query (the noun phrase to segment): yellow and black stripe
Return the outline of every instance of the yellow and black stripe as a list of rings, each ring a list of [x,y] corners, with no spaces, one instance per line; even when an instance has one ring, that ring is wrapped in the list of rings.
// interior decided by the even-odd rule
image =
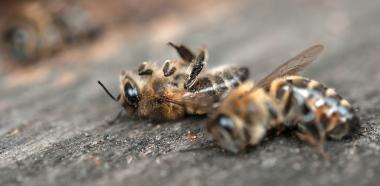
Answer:
[[[268,93],[273,97],[277,99],[282,106],[285,117],[299,128],[301,132],[307,133],[316,138],[323,138],[326,136],[335,139],[340,139],[351,134],[358,126],[358,119],[350,103],[337,94],[335,90],[313,80],[299,76],[288,76],[290,77],[280,78],[272,82]]]

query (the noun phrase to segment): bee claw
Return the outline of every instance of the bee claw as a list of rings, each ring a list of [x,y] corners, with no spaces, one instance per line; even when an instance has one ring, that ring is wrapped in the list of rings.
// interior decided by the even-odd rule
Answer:
[[[331,158],[331,156],[326,151],[323,143],[319,144],[321,145],[316,146],[316,149],[319,154],[326,160],[330,160]]]

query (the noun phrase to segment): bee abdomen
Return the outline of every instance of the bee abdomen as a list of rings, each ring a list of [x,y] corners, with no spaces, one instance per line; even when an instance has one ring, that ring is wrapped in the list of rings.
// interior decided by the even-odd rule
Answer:
[[[291,76],[283,79],[280,79],[273,81],[270,87],[270,95],[277,99],[282,105],[284,115],[286,116],[288,121],[298,121],[306,126],[306,124],[320,125],[321,127],[328,137],[336,139],[340,139],[351,134],[358,126],[358,119],[350,103],[337,94],[335,90],[327,87],[317,81],[298,76]]]

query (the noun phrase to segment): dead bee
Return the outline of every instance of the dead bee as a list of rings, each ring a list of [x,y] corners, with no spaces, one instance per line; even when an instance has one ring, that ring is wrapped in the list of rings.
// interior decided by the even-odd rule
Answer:
[[[39,57],[49,55],[57,50],[61,47],[63,43],[62,36],[58,28],[54,23],[54,19],[51,15],[49,11],[39,3],[35,2],[26,5],[9,20],[8,27],[4,33],[3,38],[4,44],[3,42],[4,47],[11,55],[14,58],[20,62],[26,63],[30,60],[34,60]]]
[[[67,43],[75,43],[94,40],[96,38],[103,32],[103,27],[99,23],[94,20],[94,16],[92,14],[79,4],[70,5],[71,4],[62,8],[57,12],[53,14],[55,19],[55,23],[60,30],[63,36],[64,41]]]
[[[268,130],[276,130],[281,131],[286,128],[295,128],[300,139],[318,148],[319,152],[325,155],[323,146],[326,138],[339,139],[350,135],[358,126],[358,119],[350,103],[337,94],[334,90],[325,86],[317,81],[298,76],[292,76],[303,69],[309,64],[314,61],[321,52],[324,46],[319,45],[315,45],[302,52],[279,67],[255,85],[251,82],[246,82],[230,92],[230,93],[221,103],[216,113],[211,116],[207,126],[208,130],[219,145],[228,150],[236,153],[244,149],[248,146],[258,144],[266,134]]]
[[[96,38],[101,32],[101,27],[93,20],[91,15],[83,8],[79,6],[66,6],[61,11],[54,13],[42,4],[38,2],[32,2],[26,4],[8,20],[8,25],[3,34],[3,47],[11,57],[17,60],[21,64],[29,64],[35,60],[44,57],[48,57],[62,49],[65,45],[78,41],[90,40]]]
[[[141,118],[147,118],[155,120],[174,120],[182,117],[187,114],[206,114],[206,106],[200,108],[196,107],[192,104],[194,100],[201,100],[206,97],[214,103],[216,102],[231,89],[239,85],[248,78],[249,72],[247,68],[230,66],[203,72],[207,63],[207,53],[204,48],[196,55],[189,49],[182,45],[179,46],[172,43],[169,43],[177,52],[183,60],[166,60],[162,68],[149,63],[144,63],[138,68],[137,73],[129,71],[122,71],[120,75],[120,93],[115,99],[99,80],[99,83],[110,96],[112,98],[123,106],[127,112],[129,116],[137,116]],[[208,107],[212,107],[209,103]]]

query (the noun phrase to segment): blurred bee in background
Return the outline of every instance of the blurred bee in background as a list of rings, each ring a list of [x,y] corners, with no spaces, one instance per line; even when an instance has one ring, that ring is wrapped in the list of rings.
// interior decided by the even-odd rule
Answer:
[[[250,82],[246,82],[230,92],[230,93],[221,103],[216,113],[210,114],[210,119],[207,124],[208,130],[219,145],[228,150],[236,153],[244,149],[248,146],[257,145],[265,136],[269,130],[274,130],[280,132],[286,129],[293,129],[301,140],[316,147],[323,156],[328,157],[324,150],[324,143],[327,138],[334,139],[341,139],[352,134],[354,130],[358,128],[359,122],[357,117],[350,103],[339,95],[332,89],[314,80],[299,76],[292,76],[302,70],[316,59],[323,49],[322,45],[317,45],[309,48],[287,62],[280,66],[270,74],[256,84]]]
[[[99,36],[103,32],[103,27],[98,24],[94,19],[92,15],[82,7],[77,4],[76,5],[66,6],[54,14],[55,22],[59,28],[66,43],[73,43],[85,41],[89,41],[93,40]]]
[[[201,49],[199,53],[195,54],[185,46],[169,43],[178,53],[182,60],[169,60],[165,61],[162,67],[149,63],[145,62],[138,68],[137,72],[126,71],[122,71],[120,75],[120,93],[116,98],[112,96],[102,83],[98,81],[111,98],[120,103],[125,109],[129,116],[134,116],[156,120],[174,120],[183,117],[187,114],[206,114],[207,107],[197,107],[193,104],[193,100],[201,100],[206,97],[212,100],[210,103],[216,103],[233,88],[238,86],[248,78],[249,74],[248,69],[244,67],[228,66],[217,69],[209,70],[205,70],[207,62],[207,53],[205,49]],[[120,112],[116,118],[120,118],[121,112]],[[213,106],[209,103],[208,107]]]
[[[8,29],[4,32],[3,39],[3,44],[6,49],[12,57],[21,62],[26,62],[29,60],[34,60],[41,56],[45,56],[49,55],[60,48],[63,43],[62,36],[58,28],[54,23],[54,19],[48,11],[39,3],[31,3],[24,7],[8,20]]]
[[[49,56],[62,49],[64,45],[85,38],[93,39],[100,34],[101,27],[95,23],[89,13],[79,6],[68,6],[64,7],[59,11],[55,13],[51,11],[40,3],[38,2],[26,3],[14,16],[11,16],[8,21],[7,28],[3,34],[3,40],[2,45],[9,55],[22,64],[29,64],[30,62],[43,57]]]

